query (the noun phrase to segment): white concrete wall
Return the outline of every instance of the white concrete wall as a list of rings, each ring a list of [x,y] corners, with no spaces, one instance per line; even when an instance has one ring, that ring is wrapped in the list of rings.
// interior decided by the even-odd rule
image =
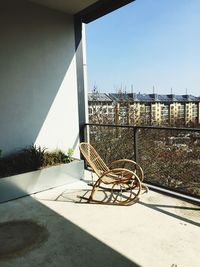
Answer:
[[[22,0],[13,1],[5,0],[1,1],[0,16],[0,130],[0,149],[2,149],[4,154],[9,153],[34,143],[51,149],[60,148],[66,151],[69,148],[76,148],[74,156],[79,157],[79,152],[76,146],[79,141],[78,136],[79,131],[76,66],[73,17],[56,11],[50,10]]]

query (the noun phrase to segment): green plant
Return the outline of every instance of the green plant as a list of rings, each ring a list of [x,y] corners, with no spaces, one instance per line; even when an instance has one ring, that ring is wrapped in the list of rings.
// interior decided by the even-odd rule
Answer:
[[[67,152],[67,157],[69,162],[73,161],[72,160],[72,158],[74,151],[74,149],[70,148],[69,148]]]
[[[22,160],[22,164],[27,164],[27,167],[33,169],[33,170],[41,168],[44,164],[44,160],[46,148],[41,148],[40,146],[32,145],[31,146],[26,148],[22,150],[21,158]]]
[[[58,165],[64,163],[68,163],[72,161],[71,157],[73,153],[73,149],[69,149],[66,155],[63,151],[59,150],[54,151],[50,152],[45,148],[41,148],[40,146],[32,145],[28,147],[25,147],[27,148],[21,150],[14,154],[5,157],[1,157],[1,152],[0,155],[0,177],[3,177],[18,174],[36,170],[50,166]]]
[[[72,161],[72,156],[74,152],[74,150],[69,148],[66,154],[62,151],[61,150],[57,150],[49,152],[45,152],[45,154],[44,159],[45,157],[44,164],[46,166],[50,166],[59,164],[64,163],[68,163]]]

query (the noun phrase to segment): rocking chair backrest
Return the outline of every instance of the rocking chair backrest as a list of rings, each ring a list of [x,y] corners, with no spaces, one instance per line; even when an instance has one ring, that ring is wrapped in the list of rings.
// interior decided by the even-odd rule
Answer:
[[[108,171],[109,169],[103,160],[96,151],[93,146],[88,143],[82,142],[84,143],[80,143],[79,147],[82,154],[90,166],[98,176],[99,177],[101,176],[103,172]]]

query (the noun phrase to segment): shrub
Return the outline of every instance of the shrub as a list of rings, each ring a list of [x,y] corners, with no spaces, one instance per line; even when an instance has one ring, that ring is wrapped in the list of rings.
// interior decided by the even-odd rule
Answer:
[[[67,154],[66,154],[60,150],[57,150],[52,152],[46,151],[46,148],[42,148],[39,146],[31,145],[31,146],[24,149],[14,154],[5,157],[1,157],[1,151],[0,154],[0,177],[10,176],[13,175],[32,171],[36,170],[50,166],[71,162],[72,160],[71,155],[72,157],[73,151],[74,150],[68,150]]]

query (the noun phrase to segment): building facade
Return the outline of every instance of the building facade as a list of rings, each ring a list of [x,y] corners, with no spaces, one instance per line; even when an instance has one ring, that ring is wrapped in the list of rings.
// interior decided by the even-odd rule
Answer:
[[[89,93],[88,96],[88,109],[89,121],[91,121],[94,123],[114,123],[116,119],[115,117],[117,113],[116,111],[117,105],[116,107],[116,102],[112,100],[109,96],[109,95],[103,93],[99,93],[94,91],[93,93]]]
[[[186,126],[194,127],[200,124],[200,98],[190,95],[177,95],[171,94],[167,95],[149,94],[129,94],[123,93],[113,94],[100,94],[99,95],[97,91],[94,95],[94,93],[89,94],[89,120],[91,121],[93,114],[91,113],[92,107],[96,106],[100,110],[105,110],[104,115],[101,111],[98,116],[101,117],[101,114],[109,117],[109,121],[110,123],[126,125],[152,125],[175,126],[181,127]]]

